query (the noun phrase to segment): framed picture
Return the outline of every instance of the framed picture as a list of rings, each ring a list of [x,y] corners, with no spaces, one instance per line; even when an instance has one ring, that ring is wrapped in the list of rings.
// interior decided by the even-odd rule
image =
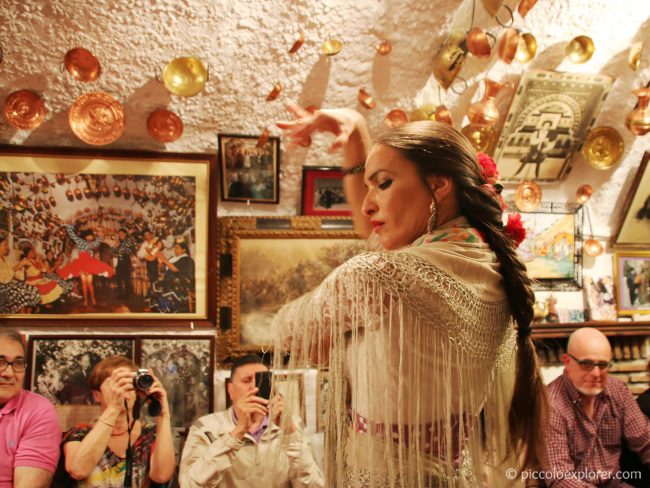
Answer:
[[[28,345],[29,365],[29,389],[44,396],[55,405],[64,431],[79,423],[91,423],[100,414],[100,407],[92,398],[89,382],[90,374],[95,365],[105,358],[116,355],[123,355],[130,359],[135,360],[136,342],[134,337],[95,336],[59,336],[30,336]]]
[[[302,193],[302,197],[301,214],[306,215],[331,216],[351,216],[351,209],[345,198],[343,187],[343,173],[340,167],[316,166],[303,166]]]
[[[279,137],[268,137],[244,135],[218,134],[221,181],[221,192],[222,200],[258,203],[279,203],[279,168],[280,160]]]
[[[570,171],[573,158],[580,149],[612,85],[612,80],[609,76],[536,70],[527,70],[523,74],[507,115],[494,155],[503,181],[520,181],[528,179],[539,181],[555,181],[564,179]]]
[[[274,373],[272,377],[272,386],[273,390],[272,397],[276,394],[281,394],[283,398],[286,412],[290,412],[292,416],[299,416],[302,420],[303,425],[306,425],[306,417],[304,383],[304,377],[302,373]]]
[[[219,304],[218,310],[220,331],[217,350],[219,362],[250,352],[264,353],[268,351],[272,340],[270,326],[273,317],[280,307],[316,287],[334,268],[353,256],[365,250],[365,241],[358,238],[352,228],[351,220],[340,217],[289,217],[285,218],[227,217],[219,219],[219,237],[220,273],[218,290]]]
[[[605,276],[601,277],[585,275],[583,281],[583,290],[589,314],[589,320],[594,321],[615,321],[617,318],[615,294],[614,279],[610,276]]]
[[[529,274],[536,282],[534,288],[538,290],[557,290],[561,291],[578,290],[582,288],[582,276],[583,208],[572,204],[545,202],[534,212],[527,213],[521,212],[522,219],[526,232],[526,238],[521,244],[518,249],[519,254],[525,263]],[[508,211],[514,211],[514,207],[510,206]]]
[[[188,427],[199,417],[209,414],[213,407],[214,337],[209,337],[168,335],[166,336],[148,336],[140,339],[140,355],[139,364],[144,368],[151,369],[156,377],[161,381],[167,393],[171,414],[171,423],[174,428]]]
[[[33,325],[40,323],[87,326],[90,318],[93,325],[177,325],[214,326],[214,291],[209,275],[216,265],[212,249],[216,220],[216,202],[211,191],[215,184],[216,155],[197,154],[101,151],[0,146],[0,239],[7,244],[0,248],[0,266],[19,266],[6,288],[11,290],[0,306],[0,325],[10,320]]]
[[[615,254],[614,259],[614,270],[616,286],[616,295],[617,310],[619,315],[650,314],[650,252],[620,252]]]
[[[630,190],[625,201],[621,220],[612,242],[612,247],[616,249],[650,249],[650,152],[646,151],[636,173]]]
[[[329,371],[319,369],[317,374],[316,395],[316,428],[317,432],[322,432],[325,430],[325,426],[328,401],[329,385]]]

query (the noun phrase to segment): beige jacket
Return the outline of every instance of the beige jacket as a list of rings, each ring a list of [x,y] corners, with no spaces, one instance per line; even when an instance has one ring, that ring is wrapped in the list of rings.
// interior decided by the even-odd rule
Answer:
[[[264,487],[280,488],[289,487],[295,488],[300,487],[319,488],[325,486],[322,473],[314,459],[307,441],[300,428],[293,434],[283,436],[278,425],[271,423],[258,443],[248,433],[241,442],[229,434],[235,427],[232,418],[232,408],[202,417],[191,426],[183,452],[180,467],[180,486],[184,488],[207,487],[229,488]]]

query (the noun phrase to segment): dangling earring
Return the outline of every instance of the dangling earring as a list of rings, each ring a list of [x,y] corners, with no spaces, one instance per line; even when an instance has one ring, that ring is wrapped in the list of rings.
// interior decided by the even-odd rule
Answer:
[[[432,200],[431,204],[429,208],[431,214],[428,221],[427,229],[428,233],[430,233],[436,228],[437,222],[437,203],[434,197]]]

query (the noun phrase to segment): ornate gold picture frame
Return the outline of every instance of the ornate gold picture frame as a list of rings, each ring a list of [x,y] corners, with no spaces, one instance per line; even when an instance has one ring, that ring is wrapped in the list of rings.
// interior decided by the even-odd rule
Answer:
[[[237,356],[253,352],[268,353],[272,341],[270,327],[273,316],[285,304],[318,286],[331,270],[353,256],[365,250],[365,241],[358,238],[352,228],[352,220],[342,217],[296,217],[230,217],[220,218],[218,222],[219,246],[218,320],[219,326],[217,355],[220,362],[228,361]]]

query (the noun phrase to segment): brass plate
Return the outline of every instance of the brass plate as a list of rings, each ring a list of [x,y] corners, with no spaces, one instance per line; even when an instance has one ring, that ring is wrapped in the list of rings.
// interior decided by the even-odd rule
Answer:
[[[163,72],[163,81],[166,88],[172,93],[176,95],[190,97],[195,95],[202,91],[208,79],[208,74],[207,70],[203,64],[198,58],[192,57],[181,57],[173,60],[167,64]]]
[[[43,121],[47,112],[45,106],[44,102],[38,94],[28,90],[19,90],[12,93],[6,98],[4,106],[4,114],[6,119],[9,124],[18,129],[25,130],[32,130],[39,126]]]
[[[113,142],[119,138],[125,129],[125,116],[123,107],[119,102],[107,93],[97,92],[84,94],[77,98],[69,113],[69,123],[73,132],[83,141],[93,145],[105,145]]]
[[[77,47],[70,50],[65,54],[64,63],[66,70],[70,73],[72,77],[80,81],[87,82],[95,81],[99,76],[101,72],[101,68],[99,60],[89,51],[81,47]]]
[[[514,202],[518,209],[523,212],[532,212],[540,205],[542,198],[542,191],[539,185],[533,181],[528,180],[520,183],[515,190]]]
[[[495,133],[492,127],[488,126],[469,124],[461,129],[462,134],[470,141],[476,152],[489,153],[495,138]]]
[[[591,166],[597,169],[606,170],[617,164],[624,151],[624,145],[623,140],[619,132],[615,128],[603,126],[592,129],[586,139],[582,149],[583,154]]]
[[[172,112],[165,109],[157,109],[148,116],[147,123],[147,130],[152,138],[161,142],[173,142],[180,138],[183,132],[183,123],[179,116]]]

